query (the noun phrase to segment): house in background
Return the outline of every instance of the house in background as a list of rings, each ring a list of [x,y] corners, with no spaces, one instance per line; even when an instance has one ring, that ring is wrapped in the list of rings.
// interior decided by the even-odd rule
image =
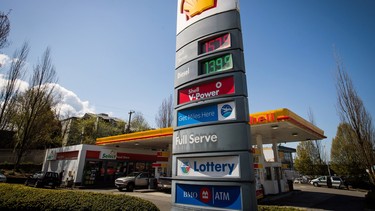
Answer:
[[[72,117],[65,119],[61,121],[62,127],[62,146],[67,146],[81,144],[85,143],[85,135],[87,137],[90,133],[92,136],[92,144],[94,144],[96,138],[98,138],[102,131],[102,127],[101,126],[103,123],[110,126],[114,131],[116,127],[119,133],[115,134],[108,134],[113,135],[121,134],[125,128],[118,129],[124,125],[124,121],[120,119],[115,117],[111,117],[107,114],[103,113],[97,114],[90,113],[86,113],[83,117]],[[88,120],[93,119],[92,125],[79,125],[79,121]]]

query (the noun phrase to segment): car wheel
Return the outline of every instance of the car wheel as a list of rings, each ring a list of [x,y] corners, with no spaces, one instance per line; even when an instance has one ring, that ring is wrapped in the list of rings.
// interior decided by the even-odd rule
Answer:
[[[318,183],[316,182],[315,182],[312,184],[316,187],[318,187]]]
[[[134,188],[134,184],[133,183],[129,183],[131,184],[128,184],[126,189],[128,190],[126,191],[133,192]]]

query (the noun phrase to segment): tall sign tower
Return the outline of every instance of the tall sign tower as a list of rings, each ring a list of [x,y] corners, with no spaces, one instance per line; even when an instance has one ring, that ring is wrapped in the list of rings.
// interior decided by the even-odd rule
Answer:
[[[177,17],[175,80],[174,86],[175,94],[175,126],[173,135],[172,188],[172,210],[198,209],[203,210],[257,210],[252,154],[250,152],[251,146],[247,90],[240,19],[239,0],[178,0]]]

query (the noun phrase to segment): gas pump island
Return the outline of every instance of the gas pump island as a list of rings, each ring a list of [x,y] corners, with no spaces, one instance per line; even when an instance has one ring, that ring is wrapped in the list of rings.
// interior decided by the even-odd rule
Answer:
[[[246,77],[243,54],[243,47],[238,0],[178,0],[175,77],[175,103],[175,125],[173,134],[172,183],[172,210],[198,209],[203,210],[257,210],[252,155],[249,151],[251,147]]]

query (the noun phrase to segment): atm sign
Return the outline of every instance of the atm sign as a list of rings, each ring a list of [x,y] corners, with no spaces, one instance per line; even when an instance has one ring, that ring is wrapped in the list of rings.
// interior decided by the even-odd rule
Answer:
[[[234,80],[233,75],[232,77],[228,77],[214,80],[209,82],[209,83],[189,87],[178,91],[178,104],[187,103],[185,102],[190,102],[202,99],[209,98],[222,95],[231,94],[235,92]]]
[[[242,206],[241,195],[241,186],[224,186],[208,185],[176,184],[176,195],[175,202],[180,204],[191,205],[206,207],[225,209],[236,210],[241,210]]]

